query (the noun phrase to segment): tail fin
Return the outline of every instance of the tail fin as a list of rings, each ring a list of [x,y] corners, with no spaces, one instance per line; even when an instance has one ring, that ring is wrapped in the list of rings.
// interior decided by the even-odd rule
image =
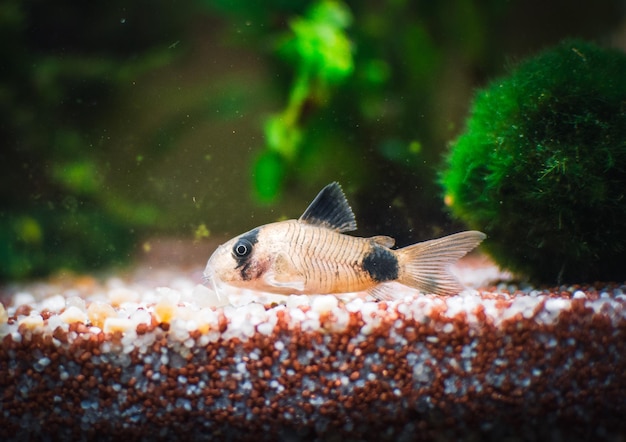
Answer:
[[[423,292],[441,295],[450,295],[462,291],[463,287],[449,271],[449,267],[455,262],[477,246],[487,237],[484,233],[477,231],[466,231],[436,239],[422,242],[397,250],[398,261],[401,269],[398,281],[403,284],[418,289]]]

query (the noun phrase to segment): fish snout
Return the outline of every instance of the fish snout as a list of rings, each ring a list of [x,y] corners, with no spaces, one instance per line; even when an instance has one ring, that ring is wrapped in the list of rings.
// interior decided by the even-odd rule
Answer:
[[[228,246],[228,244],[223,244],[218,247],[209,258],[203,274],[203,280],[204,284],[213,289],[222,283],[227,283],[230,279],[229,275],[232,271],[231,267],[233,267]]]

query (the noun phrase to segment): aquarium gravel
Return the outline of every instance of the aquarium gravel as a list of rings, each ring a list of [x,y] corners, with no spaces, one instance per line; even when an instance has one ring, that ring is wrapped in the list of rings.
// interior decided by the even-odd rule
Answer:
[[[513,284],[492,265],[474,265],[470,259],[459,264],[455,272],[470,288],[453,297],[422,295],[398,285],[398,300],[380,303],[358,294],[342,296],[280,296],[238,291],[216,293],[200,284],[201,270],[176,271],[141,268],[124,277],[96,278],[81,275],[2,289],[0,313],[0,440],[13,440],[401,440],[601,440],[621,440],[626,431],[626,284],[602,284],[540,288]]]

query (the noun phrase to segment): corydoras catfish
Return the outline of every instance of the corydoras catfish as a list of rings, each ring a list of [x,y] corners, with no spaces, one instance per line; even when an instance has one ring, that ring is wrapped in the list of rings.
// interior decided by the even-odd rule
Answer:
[[[449,266],[476,247],[486,236],[480,231],[466,231],[392,250],[396,240],[387,236],[364,238],[344,234],[357,229],[355,217],[339,184],[334,182],[322,189],[299,219],[276,222],[255,228],[230,240],[217,248],[208,261],[204,274],[205,280],[215,288],[222,284],[279,294],[334,294],[365,291],[377,299],[393,299],[393,290],[388,283],[397,282],[425,293],[448,295],[457,293],[464,288],[449,271]]]

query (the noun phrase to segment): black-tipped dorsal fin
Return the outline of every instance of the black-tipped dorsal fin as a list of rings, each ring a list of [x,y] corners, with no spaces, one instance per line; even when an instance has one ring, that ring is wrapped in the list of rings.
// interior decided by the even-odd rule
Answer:
[[[315,198],[299,219],[299,221],[314,225],[331,229],[340,232],[354,231],[357,227],[355,217],[340,186],[337,182],[332,182],[323,188]]]

